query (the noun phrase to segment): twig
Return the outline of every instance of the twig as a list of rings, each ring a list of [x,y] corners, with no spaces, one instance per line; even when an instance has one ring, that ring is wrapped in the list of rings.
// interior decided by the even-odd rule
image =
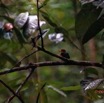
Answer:
[[[102,68],[103,67],[102,63],[87,61],[79,61],[71,60],[67,60],[67,62],[59,61],[54,61],[56,62],[51,61],[43,62],[33,63],[32,65],[28,65],[21,67],[16,67],[10,70],[5,70],[0,72],[0,75],[3,75],[8,74],[14,72],[26,70],[30,70],[29,69],[34,67],[34,68],[38,67],[51,66],[55,66],[68,65],[72,65],[76,66],[74,65],[81,66],[89,66],[98,67]],[[53,67],[53,69],[54,69],[54,68]]]
[[[26,78],[20,85],[16,91],[16,94],[20,93],[19,92],[28,80],[34,71],[36,69],[34,68],[32,69],[31,70],[29,74],[28,74]],[[9,102],[6,103],[8,103],[12,102],[10,101],[16,96],[15,95],[11,96],[7,101]]]
[[[21,103],[25,103],[24,102],[21,97],[16,94],[10,87],[1,80],[0,81],[9,91],[21,101]],[[8,102],[7,101],[7,103],[8,103]]]
[[[55,54],[45,49],[38,46],[37,45],[38,50],[40,50],[46,53],[47,54],[51,55],[52,56],[60,59],[66,62],[68,62],[68,59]]]
[[[17,62],[13,68],[19,65],[20,63],[21,65],[21,62],[25,59],[29,57],[35,53],[39,51],[40,50],[36,50],[31,53],[25,56],[19,61]]]
[[[37,96],[36,103],[38,103],[41,91],[43,90],[46,85],[46,82],[45,85],[44,83],[42,87],[41,87],[39,92]]]
[[[44,47],[44,43],[42,35],[42,31],[40,26],[39,13],[39,0],[37,0],[37,11],[38,23],[38,27],[40,34],[41,38],[40,36],[41,40],[41,45],[43,49]]]

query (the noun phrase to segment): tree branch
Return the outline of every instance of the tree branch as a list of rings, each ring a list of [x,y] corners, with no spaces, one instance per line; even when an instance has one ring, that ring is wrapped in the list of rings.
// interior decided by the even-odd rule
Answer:
[[[19,61],[15,64],[13,68],[15,67],[19,67],[17,66],[20,65],[22,61],[26,59],[32,55],[39,51],[40,50],[36,50],[34,51],[29,54],[25,56]]]
[[[38,46],[37,45],[38,50],[40,50],[47,54],[49,54],[49,55],[60,59],[66,62],[68,62],[68,59],[55,54],[45,49]]]
[[[26,83],[31,76],[35,69],[34,67],[33,70],[32,68],[29,74],[28,74],[26,78],[20,85],[16,91],[16,94],[20,93],[19,92]],[[15,96],[15,95],[11,96],[7,101],[7,103],[10,103]]]
[[[16,94],[10,87],[1,80],[0,81],[9,91],[21,101],[21,103],[25,103],[24,102],[21,97]]]
[[[36,63],[32,63],[32,65],[29,64],[25,66],[19,67],[14,67],[13,69],[1,71],[0,74],[0,75],[4,75],[10,73],[19,71],[28,70],[34,67],[34,68],[46,66],[53,66],[66,65],[70,65],[83,66],[89,66],[98,67],[102,68],[103,67],[102,63],[87,61],[79,61],[71,60],[67,60],[67,62],[61,61],[57,61],[53,62],[55,61],[40,62]]]
[[[41,43],[42,48],[44,48],[44,43],[42,35],[42,31],[40,25],[40,23],[39,16],[40,18],[39,13],[39,0],[37,0],[37,11],[38,23],[38,28],[40,33]]]

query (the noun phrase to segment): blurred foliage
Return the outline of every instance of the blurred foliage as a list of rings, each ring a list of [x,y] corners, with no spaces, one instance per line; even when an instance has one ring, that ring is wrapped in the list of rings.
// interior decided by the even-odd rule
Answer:
[[[83,55],[82,51],[85,52],[86,60],[92,60],[91,57],[91,53],[95,52],[94,61],[103,62],[102,57],[104,53],[104,30],[103,32],[104,22],[103,17],[101,17],[98,21],[97,18],[99,15],[101,10],[100,8],[98,9],[90,4],[84,5],[81,7],[80,3],[76,0],[39,0],[40,13],[40,17],[41,19],[46,21],[48,23],[42,27],[42,30],[49,28],[50,29],[49,33],[44,37],[44,44],[46,49],[54,53],[59,55],[60,54],[59,50],[63,48],[70,54],[71,59],[76,60],[82,60],[82,55]],[[35,72],[33,75],[22,89],[20,93],[25,101],[25,103],[34,103],[36,100],[37,95],[39,95],[40,101],[38,102],[43,103],[92,103],[91,97],[92,98],[97,98],[96,94],[93,93],[93,90],[87,93],[89,95],[84,95],[82,91],[82,87],[80,85],[80,81],[87,78],[84,76],[89,76],[89,74],[94,75],[92,74],[97,75],[97,78],[104,78],[104,71],[103,69],[95,68],[90,68],[90,67],[84,70],[82,69],[85,67],[71,66],[56,66],[52,67],[46,67],[38,68],[37,72],[38,77],[36,79]],[[13,37],[11,40],[7,40],[3,38],[1,38],[0,39],[0,71],[10,69],[20,60],[26,55],[27,55],[33,51],[32,46],[30,42],[30,38],[26,38],[25,35],[22,34],[22,30],[14,26],[13,33]],[[27,11],[32,15],[37,15],[36,0],[0,0],[0,21],[6,23],[4,22],[9,22],[13,23],[16,16],[22,12],[27,12]],[[25,80],[26,76],[27,75],[29,71],[21,72],[11,73],[7,75],[0,76],[0,79],[5,81],[9,86],[15,90],[16,90],[23,80]],[[39,52],[24,60],[20,66],[25,65],[31,62],[55,61],[57,59],[42,52]],[[55,33],[53,32],[59,33],[61,33],[60,32],[64,34],[64,41],[57,44],[52,42],[48,40],[48,34],[52,33]],[[11,93],[4,87],[0,83],[0,103],[3,103],[6,99],[10,97]],[[93,47],[96,48],[92,52],[90,45],[90,41],[88,41],[94,37],[94,44],[92,43]],[[14,98],[12,103],[19,103],[19,100],[16,98]],[[102,103],[104,97],[99,100],[94,102],[97,103]],[[84,51],[81,47],[81,44],[85,44],[86,42],[86,45],[84,45],[85,49]],[[0,31],[0,37],[1,37],[2,33]],[[40,44],[40,41],[37,43]],[[42,84],[46,83],[46,85]],[[39,92],[42,91],[41,93]]]

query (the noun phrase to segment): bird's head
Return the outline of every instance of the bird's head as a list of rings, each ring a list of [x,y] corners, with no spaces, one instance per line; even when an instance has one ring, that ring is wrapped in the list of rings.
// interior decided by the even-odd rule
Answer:
[[[61,53],[65,53],[67,51],[65,49],[61,49],[60,51]]]

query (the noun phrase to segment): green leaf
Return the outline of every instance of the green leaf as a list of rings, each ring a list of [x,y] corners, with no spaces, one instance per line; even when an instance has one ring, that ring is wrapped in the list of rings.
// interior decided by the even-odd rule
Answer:
[[[7,16],[1,15],[0,16],[1,17],[5,19],[11,23],[13,24],[14,23],[14,19]]]
[[[57,88],[51,85],[46,86],[51,89],[61,95],[65,97],[67,97],[67,95],[61,90],[60,90]]]
[[[3,58],[1,59],[0,60],[0,69],[4,68],[4,64],[5,65],[7,60],[6,60],[1,52],[0,53],[0,58]]]
[[[61,90],[66,91],[74,91],[82,89],[81,88],[81,86],[79,85],[75,86],[70,86],[61,88]]]
[[[45,6],[46,6],[49,0],[45,0],[39,8],[40,9]]]
[[[18,60],[16,59],[17,58],[12,55],[13,54],[1,52],[0,53],[1,54],[3,59],[5,59],[5,61],[9,61],[12,65],[16,64]]]
[[[40,11],[44,19],[53,27],[57,27],[57,24],[56,23],[52,21],[50,15],[49,15],[45,12],[41,10],[42,11]]]
[[[93,34],[92,31],[95,31],[96,28],[93,26],[91,25],[95,25],[93,23],[97,24],[96,23],[96,22],[101,11],[101,9],[96,9],[96,7],[90,4],[86,4],[85,6],[84,4],[81,10],[78,14],[76,18],[75,24],[75,28],[76,34],[80,42],[84,41],[83,42],[83,44],[87,42],[89,40],[94,36],[96,35],[96,33],[100,32],[98,31]],[[91,26],[92,29],[89,31],[89,30]]]
[[[45,88],[43,88],[42,92],[41,101],[43,101],[43,103],[48,103],[48,99],[47,94],[45,90]]]
[[[23,43],[26,43],[27,41],[23,34],[19,31],[21,30],[19,30],[15,27],[14,26],[14,30],[15,32],[17,37],[20,44],[23,45]]]
[[[0,7],[2,10],[3,11],[5,11],[3,12],[9,16],[9,12],[8,14],[9,8],[1,2]]]
[[[98,34],[104,27],[104,19],[102,18],[100,18],[100,19],[93,23],[90,27],[85,34],[82,39],[82,44],[84,44],[88,41],[95,36],[97,35],[95,34]]]
[[[85,69],[84,70],[84,71],[87,77],[98,76],[99,74],[96,68],[87,68]]]

